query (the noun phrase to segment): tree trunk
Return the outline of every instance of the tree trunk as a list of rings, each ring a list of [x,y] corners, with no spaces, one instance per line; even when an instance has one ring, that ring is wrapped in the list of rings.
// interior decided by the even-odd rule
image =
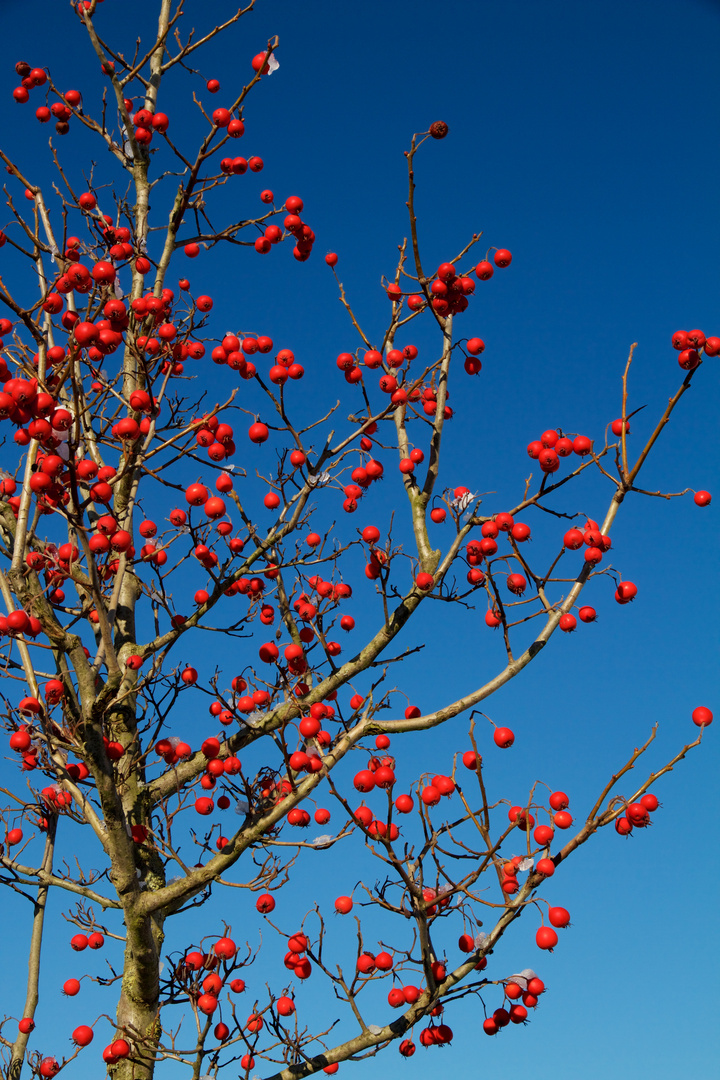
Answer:
[[[122,988],[116,1013],[117,1027],[116,1038],[125,1038],[132,1048],[129,1059],[121,1059],[113,1069],[114,1080],[153,1080],[156,1052],[161,1030],[159,1017],[160,961],[162,945],[164,938],[163,917],[151,919],[127,912],[128,943],[125,952]],[[135,949],[130,942],[135,942]]]

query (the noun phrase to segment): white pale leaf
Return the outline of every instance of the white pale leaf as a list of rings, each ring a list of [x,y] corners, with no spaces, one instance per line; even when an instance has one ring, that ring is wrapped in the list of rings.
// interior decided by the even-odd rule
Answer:
[[[452,501],[451,505],[454,510],[459,513],[463,513],[477,497],[477,493],[471,493],[469,492]]]

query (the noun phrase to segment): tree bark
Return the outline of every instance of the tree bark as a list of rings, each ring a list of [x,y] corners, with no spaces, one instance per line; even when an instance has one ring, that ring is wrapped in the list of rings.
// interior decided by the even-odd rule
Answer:
[[[113,1069],[114,1080],[152,1080],[161,1028],[159,1014],[160,960],[164,935],[164,916],[144,917],[132,912],[125,912],[128,940],[125,951],[122,986],[116,1014],[117,1030],[115,1038],[125,1038],[133,1049],[129,1059],[121,1059]]]

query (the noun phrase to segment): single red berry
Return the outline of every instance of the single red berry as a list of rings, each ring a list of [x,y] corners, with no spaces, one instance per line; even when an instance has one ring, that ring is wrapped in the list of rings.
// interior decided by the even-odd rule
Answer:
[[[570,913],[565,909],[561,907],[551,907],[548,911],[548,917],[551,924],[557,928],[563,928],[568,926],[570,922]]]
[[[514,743],[515,737],[511,729],[505,727],[495,728],[493,739],[499,748],[509,748]]]
[[[693,722],[698,726],[703,727],[708,726],[712,723],[713,717],[712,711],[706,707],[699,706],[695,708],[692,714]]]
[[[700,356],[696,349],[692,348],[688,348],[680,352],[678,358],[678,364],[682,369],[692,371],[700,364]]]
[[[540,927],[536,934],[536,942],[539,948],[546,950],[552,951],[558,942],[558,934],[550,927]]]

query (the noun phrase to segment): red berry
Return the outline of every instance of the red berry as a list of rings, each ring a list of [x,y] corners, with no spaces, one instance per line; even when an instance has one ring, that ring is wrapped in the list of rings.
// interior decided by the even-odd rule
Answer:
[[[691,348],[680,351],[678,358],[678,363],[681,368],[685,370],[694,370],[700,362],[700,356],[696,349]]]
[[[558,934],[550,927],[540,927],[536,934],[536,942],[539,948],[552,951],[558,942]]]
[[[493,736],[496,745],[501,748],[509,748],[514,742],[515,737],[513,732],[508,727],[496,727]]]
[[[692,721],[698,726],[703,727],[708,726],[712,723],[713,717],[712,711],[706,707],[699,706],[695,708],[692,714]]]
[[[568,911],[561,907],[550,907],[548,913],[548,917],[551,924],[557,928],[563,928],[569,925],[570,919],[570,915]]]

